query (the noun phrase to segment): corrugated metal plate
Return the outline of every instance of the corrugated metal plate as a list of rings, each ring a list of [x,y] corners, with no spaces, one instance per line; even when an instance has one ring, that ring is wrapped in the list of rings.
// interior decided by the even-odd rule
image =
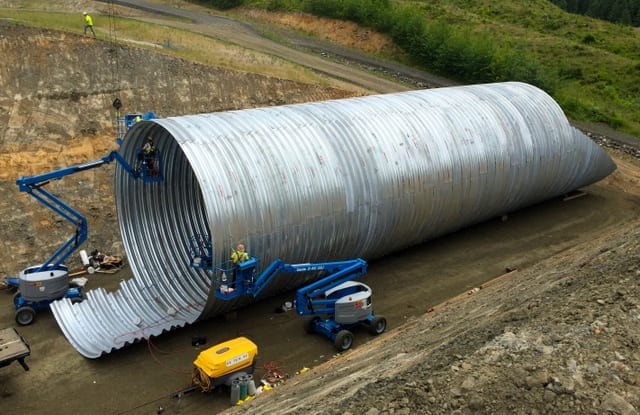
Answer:
[[[152,135],[163,158],[164,182],[152,184],[131,180],[121,168],[116,172],[115,187],[121,233],[134,278],[122,283],[118,292],[90,291],[85,302],[73,305],[66,299],[52,304],[53,312],[69,342],[83,355],[92,359],[135,341],[248,304],[249,299],[226,302],[211,295],[211,278],[206,272],[189,268],[189,239],[196,234],[211,234],[216,262],[224,262],[237,242],[244,242],[265,265],[278,258],[292,263],[360,257],[368,260],[571,191],[600,180],[616,169],[609,156],[569,123],[556,102],[541,90],[523,83],[500,83],[416,91],[305,104],[160,119],[138,124],[127,134],[120,153],[130,161],[146,136]],[[266,295],[301,286],[305,281],[284,278],[276,280]]]

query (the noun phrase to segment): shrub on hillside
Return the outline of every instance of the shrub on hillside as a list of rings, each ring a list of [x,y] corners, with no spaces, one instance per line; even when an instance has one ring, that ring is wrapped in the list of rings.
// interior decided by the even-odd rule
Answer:
[[[208,3],[214,8],[221,10],[226,10],[241,6],[243,2],[242,0],[208,0],[207,4]]]
[[[308,0],[304,2],[303,10],[308,13],[320,16],[334,18],[351,21],[369,27],[374,28],[382,32],[386,32],[390,29],[389,22],[393,8],[389,0]]]

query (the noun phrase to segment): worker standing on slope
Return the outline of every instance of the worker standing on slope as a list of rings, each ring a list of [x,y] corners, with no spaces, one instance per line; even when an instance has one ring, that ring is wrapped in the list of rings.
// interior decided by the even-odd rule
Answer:
[[[85,22],[84,31],[84,35],[86,36],[88,28],[93,34],[93,37],[96,38],[96,34],[93,27],[93,20],[91,16],[86,12],[83,12]]]

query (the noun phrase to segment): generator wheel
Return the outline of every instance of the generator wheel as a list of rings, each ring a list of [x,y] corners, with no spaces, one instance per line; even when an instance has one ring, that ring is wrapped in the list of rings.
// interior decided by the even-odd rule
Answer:
[[[341,330],[337,335],[334,342],[335,347],[340,351],[346,351],[352,346],[353,342],[353,335],[350,331],[346,330]]]
[[[310,319],[306,319],[304,327],[305,331],[307,334],[311,334],[315,333],[314,325],[320,320],[320,317],[314,317]]]
[[[23,326],[31,324],[34,321],[36,313],[34,309],[28,306],[24,306],[15,311],[15,320],[18,324]]]
[[[372,321],[370,325],[369,330],[372,335],[377,335],[381,334],[386,330],[387,322],[385,318],[381,316],[376,316]]]

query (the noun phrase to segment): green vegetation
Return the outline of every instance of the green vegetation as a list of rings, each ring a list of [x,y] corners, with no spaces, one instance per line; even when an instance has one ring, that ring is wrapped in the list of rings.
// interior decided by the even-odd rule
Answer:
[[[609,21],[616,23],[620,23],[637,27],[640,26],[640,0],[548,0],[561,8],[569,12],[584,15]]]
[[[243,4],[243,0],[195,0],[194,2],[202,4],[206,6],[209,6],[219,10],[226,10],[241,6]]]
[[[244,0],[243,5],[275,11],[298,11],[320,16],[351,21],[389,35],[410,59],[408,63],[434,73],[468,83],[507,81],[520,81],[533,84],[545,90],[556,99],[570,118],[583,121],[603,122],[618,130],[640,137],[640,42],[638,29],[627,27],[568,13],[546,0],[533,0],[526,2],[514,0],[413,0]]]

